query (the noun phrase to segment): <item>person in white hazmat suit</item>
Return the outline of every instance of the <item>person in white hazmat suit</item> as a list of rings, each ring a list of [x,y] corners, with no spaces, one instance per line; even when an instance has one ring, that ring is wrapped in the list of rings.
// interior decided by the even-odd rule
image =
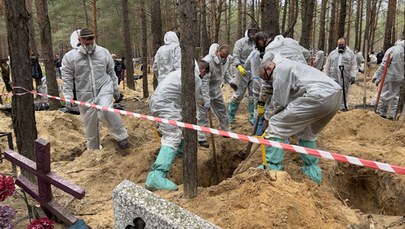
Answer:
[[[231,131],[228,117],[227,113],[227,108],[224,101],[221,89],[221,85],[223,84],[225,71],[226,71],[225,66],[226,60],[229,54],[229,46],[224,44],[220,45],[216,43],[210,45],[209,54],[204,57],[203,60],[209,63],[209,73],[204,76],[202,80],[202,86],[201,88],[202,92],[204,105],[198,105],[197,122],[198,126],[208,126],[208,113],[211,109],[215,115],[219,120],[220,125],[221,129],[227,131]],[[199,130],[198,135],[198,141],[201,146],[206,148],[210,147],[206,139],[205,133]]]
[[[271,115],[268,126],[265,133],[265,138],[274,141],[281,142],[291,136],[296,135],[300,146],[311,148],[317,148],[316,144],[317,136],[320,132],[334,116],[339,109],[342,89],[339,85],[319,70],[305,64],[287,59],[277,54],[272,61],[271,58],[264,59],[260,71],[260,77],[264,80],[273,80],[273,95],[271,101]],[[305,154],[299,154],[303,162],[302,170],[304,174],[317,183],[320,184],[322,180],[322,172],[318,165],[319,158]],[[265,146],[267,169],[278,170],[283,170],[282,162],[284,154],[283,149]]]
[[[373,76],[372,81],[374,83],[378,86],[382,78],[383,72],[386,65],[388,64],[388,66],[381,93],[379,103],[377,107],[376,112],[381,116],[388,119],[394,120],[396,117],[400,88],[403,83],[404,79],[404,60],[405,40],[401,40],[396,42],[395,46],[389,48],[385,53],[382,62],[380,66]],[[387,64],[387,57],[390,52],[390,60]]]
[[[230,124],[234,123],[235,116],[239,107],[240,102],[248,90],[248,100],[249,122],[254,125],[254,103],[253,96],[251,91],[252,81],[250,72],[245,70],[243,66],[245,63],[247,58],[252,51],[255,47],[254,38],[258,32],[258,28],[252,28],[247,30],[244,37],[236,41],[233,50],[233,68],[235,68],[235,76],[234,80],[237,86],[237,90],[233,94],[228,105],[228,113]]]
[[[350,48],[346,46],[346,39],[343,37],[338,39],[338,47],[330,53],[323,68],[323,72],[334,80],[342,86],[343,90],[343,95],[340,110],[344,111],[348,111],[348,103],[349,85],[354,84],[357,80],[358,67],[357,66],[356,56]]]
[[[318,50],[316,54],[315,61],[314,59],[313,67],[321,71],[322,71],[324,62],[324,51],[320,50]]]
[[[247,71],[251,73],[251,81],[252,79],[251,87],[251,91],[253,98],[253,103],[256,104],[259,100],[259,98],[263,80],[259,77],[259,71],[261,64],[260,52],[259,50],[255,48],[250,54],[247,58],[244,67]],[[257,128],[256,135],[261,135],[262,131],[263,117],[258,117],[257,110],[257,106],[255,106],[254,109],[254,122],[256,122],[256,118],[260,118],[259,121]]]
[[[156,53],[154,57],[153,70],[157,71],[158,77],[158,84],[171,72],[181,68],[181,50],[178,37],[176,33],[172,31],[165,32],[164,41],[164,45],[159,48]]]
[[[161,146],[159,153],[152,167],[152,171],[148,174],[145,185],[148,190],[177,190],[177,186],[173,182],[166,178],[167,173],[170,169],[176,155],[181,155],[183,152],[184,143],[182,139],[182,130],[180,127],[162,123],[159,123],[160,130],[162,131]],[[182,121],[181,82],[181,70],[179,69],[168,74],[166,78],[159,84],[150,99],[150,108],[153,115],[161,118],[170,119],[178,121]],[[209,72],[209,64],[206,62],[201,60],[196,67],[195,74],[195,88],[196,102],[201,101],[201,81],[200,77],[202,77]]]
[[[285,38],[281,35],[276,36],[273,40],[265,32],[261,32],[256,35],[255,41],[259,51],[261,50],[265,50],[264,54],[263,59],[272,59],[276,54],[280,55],[285,58],[299,62],[303,64],[307,64],[307,60],[310,56],[310,52],[293,39],[289,38]],[[273,82],[270,78],[270,80],[263,80],[257,105],[257,112],[259,117],[263,116],[268,121],[271,115],[268,108],[272,106],[269,102],[273,93]]]
[[[94,33],[90,30],[86,28],[80,31],[78,38],[79,46],[66,53],[63,58],[61,70],[63,82],[63,94],[66,99],[73,99],[73,82],[75,82],[77,98],[79,101],[97,104],[101,106],[112,107],[113,103],[113,98],[119,100],[120,94],[117,79],[114,70],[114,63],[109,50],[95,44],[94,39]],[[111,112],[98,110],[94,108],[90,108],[83,106],[79,106],[80,114],[84,124],[84,133],[87,139],[87,149],[100,149],[99,128],[99,119],[107,124],[107,126],[114,139],[118,141],[118,146],[122,149],[128,148],[129,144],[127,139],[128,135],[122,119],[119,114]],[[67,103],[67,109],[71,108],[71,104]]]

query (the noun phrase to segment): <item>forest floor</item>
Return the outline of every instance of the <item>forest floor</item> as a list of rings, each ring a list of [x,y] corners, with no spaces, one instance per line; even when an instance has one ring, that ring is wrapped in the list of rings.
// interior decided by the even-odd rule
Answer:
[[[178,184],[179,190],[174,192],[156,191],[155,193],[179,205],[213,223],[223,228],[370,228],[405,228],[405,176],[320,158],[320,166],[323,171],[323,183],[319,186],[305,177],[300,170],[301,162],[297,153],[287,151],[284,158],[285,172],[263,171],[254,168],[261,163],[260,149],[246,159],[246,142],[215,136],[220,177],[221,182],[215,183],[214,169],[211,149],[198,148],[198,197],[191,199],[183,199],[182,170],[182,158],[176,158],[169,174],[171,180]],[[123,117],[129,136],[131,146],[126,152],[121,152],[103,124],[101,130],[101,143],[104,149],[92,151],[86,150],[86,141],[83,134],[82,123],[79,116],[55,111],[37,111],[36,118],[38,137],[51,142],[52,170],[85,189],[87,195],[81,200],[76,200],[70,203],[70,196],[54,188],[54,198],[77,217],[82,219],[93,228],[114,228],[114,219],[112,201],[112,190],[125,179],[143,186],[147,175],[157,155],[160,145],[155,136],[153,130],[155,123],[129,117]],[[347,112],[339,112],[318,137],[318,145],[319,149],[405,167],[405,128],[401,122],[385,120],[371,111],[352,108],[363,101],[363,76],[359,75],[360,81],[351,87],[349,99],[351,109]],[[142,97],[141,81],[137,81],[136,91],[125,89],[123,105],[130,111],[143,114],[150,114],[148,100]],[[232,129],[235,133],[250,134],[253,128],[247,121],[247,105],[244,98]],[[15,195],[5,202],[18,210],[15,221],[27,215],[26,207],[22,199]],[[0,131],[12,131],[11,114],[0,112]],[[368,103],[377,89],[367,78],[366,98]],[[1,174],[11,174],[11,164],[4,160],[0,165]],[[232,94],[230,87],[224,86],[224,97],[227,102]],[[4,139],[0,139],[0,151],[4,151],[7,143]],[[27,219],[18,223],[14,228],[25,228]],[[295,139],[291,139],[291,143],[295,145]],[[233,174],[238,167],[239,173]],[[56,228],[65,228],[62,224]],[[218,121],[213,124],[218,128]]]

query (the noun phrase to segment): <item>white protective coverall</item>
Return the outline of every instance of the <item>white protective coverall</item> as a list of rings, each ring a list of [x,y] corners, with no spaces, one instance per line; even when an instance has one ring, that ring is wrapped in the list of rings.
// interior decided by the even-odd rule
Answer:
[[[272,42],[267,45],[265,51],[265,55],[263,56],[263,60],[269,59],[273,59],[275,55],[279,55],[285,58],[299,62],[304,64],[308,64],[306,59],[310,57],[310,52],[299,44],[296,40],[289,38],[285,38],[281,35],[277,35]],[[262,85],[260,90],[259,101],[266,103],[266,108],[264,116],[266,120],[269,120],[271,113],[267,108],[272,106],[272,104],[269,104],[270,99],[273,92],[273,80],[262,80]]]
[[[85,54],[77,49],[73,49],[64,55],[62,62],[61,70],[63,82],[63,94],[66,99],[73,99],[73,81],[76,85],[76,92],[78,101],[93,103],[103,106],[112,107],[113,103],[113,93],[119,93],[118,81],[114,71],[114,63],[110,53],[106,48],[96,45],[94,52],[90,54]],[[99,119],[106,123],[109,130],[115,140],[120,141],[129,138],[122,119],[120,115],[112,112],[98,110],[94,108],[90,108],[83,106],[79,106],[79,110],[84,124],[84,132],[87,139],[87,149],[99,149],[100,145],[99,134],[99,126],[98,128]]]
[[[244,65],[247,58],[250,54],[255,48],[255,43],[249,39],[248,30],[245,31],[245,36],[236,41],[233,50],[233,62],[232,67],[235,73],[235,78],[234,76],[233,82],[237,85],[238,89],[234,92],[231,98],[228,106],[229,112],[229,118],[231,123],[233,123],[237,111],[239,106],[240,101],[242,100],[248,90],[248,108],[250,115],[250,119],[253,119],[253,115],[254,105],[253,96],[251,90],[252,83],[251,74],[248,70],[247,74],[243,77],[236,67],[239,65]]]
[[[317,135],[333,117],[338,110],[340,105],[341,87],[331,79],[327,77],[320,71],[305,64],[289,60],[280,56],[276,55],[273,61],[276,66],[273,73],[273,95],[271,100],[272,106],[271,111],[273,115],[269,118],[269,126],[266,132],[270,138],[272,136],[285,139],[296,134],[299,139],[310,141],[316,141]]]
[[[166,78],[161,82],[155,90],[150,99],[150,108],[153,115],[161,118],[170,119],[178,121],[182,121],[182,117],[181,113],[182,109],[181,98],[181,73],[180,68],[168,74]],[[159,123],[159,126],[162,132],[162,136],[161,141],[162,146],[168,146],[177,149],[181,141],[182,137],[182,131],[179,127],[163,123]],[[198,72],[195,76],[195,90],[196,100],[201,100],[201,80]]]
[[[263,60],[265,59],[274,57],[276,54],[280,54],[283,57],[292,60],[307,64],[307,59],[311,58],[310,57],[310,51],[300,45],[297,41],[291,38],[285,38],[281,35],[277,35],[272,42],[267,45],[265,49],[265,55],[263,56]]]
[[[273,114],[269,120],[269,125],[266,131],[266,138],[275,141],[281,142],[286,140],[293,135],[297,136],[299,145],[309,148],[317,148],[316,143],[317,136],[320,132],[334,116],[339,109],[342,90],[339,85],[320,71],[306,64],[286,59],[276,55],[273,61],[275,64],[273,71],[273,95],[271,101],[272,106],[271,110]],[[322,172],[318,165],[319,158],[305,154],[300,154],[303,164],[302,169],[303,173],[319,184],[322,182]],[[284,154],[283,150],[279,148],[269,147],[265,147],[266,151],[266,160],[268,163],[268,168],[275,170],[283,170],[282,162]]]
[[[216,42],[210,46],[208,55],[203,58],[203,60],[209,63],[209,73],[203,76],[201,89],[202,93],[202,99],[204,103],[210,103],[211,109],[216,116],[219,120],[221,129],[226,131],[230,131],[230,125],[227,113],[227,108],[224,101],[221,89],[221,86],[224,80],[224,74],[226,70],[224,63],[216,63],[214,59],[219,46]],[[208,126],[208,109],[201,105],[198,106],[197,123],[200,126]],[[204,132],[200,131],[198,133],[198,142],[206,141],[206,137]]]
[[[386,51],[380,66],[373,76],[373,81],[380,82],[382,78],[383,72],[386,65],[389,64],[387,69],[383,87],[381,93],[379,103],[377,107],[377,113],[381,116],[391,119],[395,119],[396,115],[399,97],[400,88],[403,83],[404,79],[404,51],[405,47],[404,43],[404,39],[402,42],[397,42],[397,45],[390,48]],[[390,54],[390,63],[387,63],[387,58],[389,52]]]
[[[172,31],[165,32],[164,41],[165,44],[158,49],[154,57],[153,70],[158,72],[158,84],[165,78],[167,74],[178,69],[180,69],[181,65],[181,50],[178,37],[176,33]]]
[[[166,178],[176,155],[182,155],[184,144],[182,140],[182,131],[180,127],[162,123],[158,123],[162,132],[161,147],[155,162],[152,166],[152,170],[148,175],[145,184],[146,188],[150,190],[176,190],[177,186],[173,182]],[[162,118],[174,120],[178,121],[182,121],[181,77],[181,70],[179,69],[168,74],[164,80],[160,82],[150,99],[150,107],[153,115]],[[195,75],[195,91],[196,101],[201,100],[201,80],[199,76],[199,70],[196,66],[194,77]]]
[[[350,48],[346,46],[346,48],[343,53],[339,53],[337,48],[330,53],[323,68],[323,72],[334,80],[341,85],[344,91],[345,98],[342,97],[340,110],[344,110],[346,106],[348,108],[348,103],[349,85],[357,81],[357,75],[358,69],[357,65],[356,56]],[[343,71],[343,79],[342,75],[341,68]],[[344,101],[346,101],[346,105],[345,107]],[[342,84],[344,80],[344,85]]]
[[[321,71],[322,71],[324,60],[324,51],[320,50],[318,50],[316,54],[315,61],[314,60],[314,65],[313,67]]]
[[[245,64],[244,63],[244,68],[251,73],[252,84],[251,89],[254,103],[255,105],[258,101],[263,80],[259,77],[259,73],[261,62],[260,55],[260,51],[256,49],[254,49],[247,58]]]

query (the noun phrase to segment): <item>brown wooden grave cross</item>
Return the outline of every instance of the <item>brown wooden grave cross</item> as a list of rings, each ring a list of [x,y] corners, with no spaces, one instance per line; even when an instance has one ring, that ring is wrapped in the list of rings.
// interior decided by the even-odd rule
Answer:
[[[38,184],[37,186],[22,175],[17,178],[15,183],[33,198],[40,203],[42,209],[47,213],[51,213],[66,224],[70,226],[76,222],[77,218],[73,215],[65,210],[62,206],[53,200],[52,195],[51,184],[78,199],[82,199],[85,195],[85,190],[71,182],[63,178],[51,171],[50,164],[50,143],[43,139],[37,139],[35,142],[36,162],[33,161],[9,149],[5,151],[5,159],[27,171],[37,176]]]

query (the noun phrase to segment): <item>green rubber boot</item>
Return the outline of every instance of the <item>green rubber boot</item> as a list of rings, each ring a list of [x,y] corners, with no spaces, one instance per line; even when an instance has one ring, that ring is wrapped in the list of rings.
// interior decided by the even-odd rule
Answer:
[[[283,166],[282,163],[284,155],[284,150],[283,150],[279,148],[265,146],[266,156],[266,168],[270,170],[274,170],[279,171],[283,170]],[[279,138],[272,137],[268,140],[274,141],[281,142],[283,142],[283,139]],[[261,165],[257,168],[262,169],[265,167],[262,165]]]
[[[146,189],[153,191],[156,190],[167,190],[172,191],[177,190],[177,186],[173,182],[166,178],[167,173],[170,169],[173,161],[176,155],[175,151],[172,147],[162,146],[160,150],[157,158],[155,162],[152,166],[152,171],[148,174],[145,185]]]
[[[184,150],[184,140],[182,139],[176,151],[176,156],[180,156],[179,157],[183,156]]]
[[[300,157],[304,163],[303,167],[302,165],[302,170],[304,174],[308,176],[308,177],[319,185],[322,181],[322,172],[319,166],[317,165],[319,161],[319,158],[317,157],[305,154],[300,154]],[[300,139],[299,140],[299,145],[308,148],[316,149],[317,147],[316,141],[308,141]]]
[[[230,123],[231,124],[233,124],[235,119],[235,116],[239,106],[239,102],[237,102],[231,101],[230,103],[229,101],[228,108],[228,115]]]
[[[249,117],[249,121],[253,126],[255,123],[254,108],[255,106],[253,102],[249,102],[248,105]]]

